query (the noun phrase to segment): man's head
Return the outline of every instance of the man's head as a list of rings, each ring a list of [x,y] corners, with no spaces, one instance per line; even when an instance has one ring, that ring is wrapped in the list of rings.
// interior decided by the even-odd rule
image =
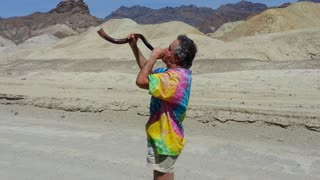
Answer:
[[[188,69],[192,66],[192,62],[197,52],[197,47],[195,43],[185,35],[179,35],[176,40],[173,41],[168,48],[165,49],[165,55],[163,60],[167,65],[170,64],[175,64]]]

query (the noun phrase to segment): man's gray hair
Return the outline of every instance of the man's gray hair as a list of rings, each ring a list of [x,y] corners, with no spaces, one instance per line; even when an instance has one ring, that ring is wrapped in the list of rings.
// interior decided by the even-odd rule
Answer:
[[[192,66],[192,62],[197,52],[197,45],[190,39],[185,35],[180,35],[176,38],[179,40],[179,46],[175,48],[175,53],[179,60],[181,60],[180,63],[181,66],[188,69]]]

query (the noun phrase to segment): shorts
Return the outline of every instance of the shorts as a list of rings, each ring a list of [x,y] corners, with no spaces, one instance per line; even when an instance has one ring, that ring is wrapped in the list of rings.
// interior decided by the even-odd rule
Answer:
[[[179,156],[174,156],[160,155],[157,153],[155,147],[154,147],[148,143],[147,163],[148,167],[153,167],[153,170],[158,171],[164,173],[173,173],[174,165],[178,157]]]

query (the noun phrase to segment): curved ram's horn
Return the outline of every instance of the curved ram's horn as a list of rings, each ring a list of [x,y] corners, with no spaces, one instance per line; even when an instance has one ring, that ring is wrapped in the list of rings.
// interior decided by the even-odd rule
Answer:
[[[129,41],[131,40],[127,38],[117,39],[113,38],[106,34],[102,28],[96,32],[104,39],[112,43],[117,44],[123,44],[131,42]],[[133,34],[135,37],[140,38],[147,47],[152,51],[154,49],[152,45],[150,45],[150,44],[142,34]]]

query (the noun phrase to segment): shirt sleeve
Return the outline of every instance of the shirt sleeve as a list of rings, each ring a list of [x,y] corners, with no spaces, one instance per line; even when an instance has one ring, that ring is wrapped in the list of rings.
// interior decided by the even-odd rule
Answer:
[[[175,99],[175,96],[178,88],[179,82],[179,77],[177,73],[166,71],[167,72],[151,74],[148,76],[149,80],[149,93],[153,96],[160,99],[171,102]]]

